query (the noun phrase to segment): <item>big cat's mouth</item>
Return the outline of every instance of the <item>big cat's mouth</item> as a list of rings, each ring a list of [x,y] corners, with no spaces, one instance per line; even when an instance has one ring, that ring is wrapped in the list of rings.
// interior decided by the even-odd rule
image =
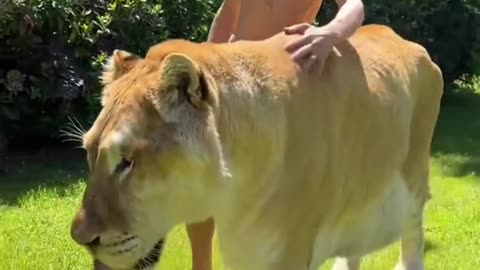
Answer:
[[[164,243],[164,239],[160,239],[155,245],[149,252],[146,256],[138,260],[135,265],[135,269],[137,270],[141,270],[145,269],[152,268],[156,265],[155,264],[159,262],[160,256],[161,256]]]

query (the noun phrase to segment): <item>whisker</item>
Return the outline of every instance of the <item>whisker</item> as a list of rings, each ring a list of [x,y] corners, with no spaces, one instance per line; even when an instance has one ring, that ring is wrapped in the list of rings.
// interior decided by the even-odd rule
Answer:
[[[74,119],[78,126],[79,130],[83,131],[81,132],[84,133],[85,133],[86,129],[85,128],[78,119],[74,117]]]
[[[146,266],[143,260],[141,260],[137,262],[136,265],[136,269],[144,269]]]
[[[74,140],[82,141],[83,137],[83,134],[80,134],[75,131],[64,130],[60,130],[59,133],[60,133],[59,136],[62,137],[67,137],[71,139],[76,139]]]
[[[68,126],[66,126],[65,129],[61,129],[60,132],[63,134],[68,134],[68,135],[72,134],[78,137],[80,137],[84,134],[79,131],[75,130]]]
[[[159,261],[161,256],[162,256],[162,252],[164,243],[164,240],[159,240],[145,256],[137,261],[135,265],[136,269],[144,269],[148,267],[152,267],[156,265]]]
[[[62,142],[74,142],[81,143],[81,140],[77,138],[65,138],[67,139],[62,139]]]
[[[83,141],[83,137],[86,132],[85,128],[84,127],[80,122],[79,120],[74,117],[68,117],[69,122],[64,126],[66,127],[58,131],[60,132],[59,137],[64,138],[62,141],[65,142],[73,142],[80,143],[80,145]]]
[[[86,133],[85,132],[85,129],[75,117],[72,118],[74,119],[73,121],[71,117],[69,117],[70,124],[73,129],[82,134]]]

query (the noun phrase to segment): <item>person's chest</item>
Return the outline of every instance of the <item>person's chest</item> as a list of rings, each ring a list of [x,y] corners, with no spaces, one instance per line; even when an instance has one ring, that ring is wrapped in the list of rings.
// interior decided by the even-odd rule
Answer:
[[[235,32],[236,39],[244,39],[253,40],[264,39],[283,30],[283,28],[294,24],[307,22],[312,24],[318,12],[323,0],[243,0],[241,5],[237,28]]]

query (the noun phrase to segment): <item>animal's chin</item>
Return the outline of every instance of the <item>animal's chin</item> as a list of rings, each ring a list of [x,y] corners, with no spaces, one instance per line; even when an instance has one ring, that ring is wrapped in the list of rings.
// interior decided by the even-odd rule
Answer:
[[[136,262],[135,267],[136,270],[140,270],[153,269],[153,268],[159,261],[162,254],[164,242],[164,239],[160,239],[154,246],[144,257],[140,259]]]

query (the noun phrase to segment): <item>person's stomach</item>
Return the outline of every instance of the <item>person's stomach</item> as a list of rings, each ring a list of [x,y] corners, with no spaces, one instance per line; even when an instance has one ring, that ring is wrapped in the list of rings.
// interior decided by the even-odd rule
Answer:
[[[238,20],[237,28],[234,32],[235,40],[260,40],[265,39],[281,31],[285,27],[304,22],[313,23],[322,2],[321,0],[243,0]]]

